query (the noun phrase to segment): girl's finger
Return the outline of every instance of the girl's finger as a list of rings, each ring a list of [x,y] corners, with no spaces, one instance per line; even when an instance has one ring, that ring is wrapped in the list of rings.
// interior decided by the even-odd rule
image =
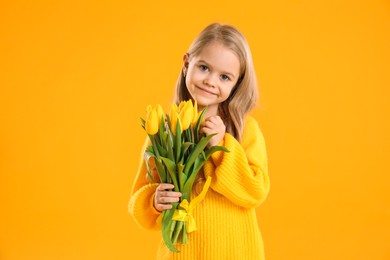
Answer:
[[[204,121],[206,122],[210,122],[217,125],[218,124],[222,122],[222,118],[221,120],[220,116],[212,116],[208,118]]]
[[[182,194],[179,192],[162,191],[161,191],[159,192],[159,196],[164,197],[181,197]]]
[[[206,127],[201,127],[200,132],[201,133],[205,134],[207,136],[211,134],[212,132],[216,132],[214,131],[210,128]]]
[[[172,205],[170,204],[158,204],[157,203],[156,208],[158,211],[168,210],[172,208]]]
[[[178,202],[179,200],[179,198],[177,197],[160,197],[158,200],[158,204],[165,204],[169,203]]]
[[[165,183],[161,183],[157,188],[158,191],[162,191],[170,189],[173,189],[174,187],[174,185],[172,184]]]
[[[214,122],[208,121],[207,122],[205,121],[202,125],[202,127],[215,128],[217,126]]]

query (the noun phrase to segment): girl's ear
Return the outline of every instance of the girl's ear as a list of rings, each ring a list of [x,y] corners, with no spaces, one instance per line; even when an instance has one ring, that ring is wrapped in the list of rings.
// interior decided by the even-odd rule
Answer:
[[[187,53],[186,52],[183,56],[183,71],[184,75],[186,75],[189,64],[189,54]]]

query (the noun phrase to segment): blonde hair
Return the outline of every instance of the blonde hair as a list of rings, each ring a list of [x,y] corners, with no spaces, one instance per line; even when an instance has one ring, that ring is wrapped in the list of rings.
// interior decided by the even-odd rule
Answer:
[[[241,140],[244,124],[244,117],[256,104],[258,96],[257,82],[253,64],[252,57],[249,46],[246,39],[240,31],[231,25],[224,25],[217,23],[213,23],[206,27],[195,39],[190,46],[188,52],[190,59],[200,54],[204,47],[216,41],[221,43],[235,53],[239,59],[240,63],[240,73],[239,78],[228,99],[221,103],[218,111],[226,126],[226,131],[234,136],[237,140]],[[182,71],[177,80],[175,101],[178,105],[179,101],[193,99],[188,91]]]

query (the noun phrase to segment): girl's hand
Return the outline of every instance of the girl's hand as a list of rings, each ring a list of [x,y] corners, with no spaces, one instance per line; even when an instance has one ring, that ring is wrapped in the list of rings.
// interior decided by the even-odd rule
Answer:
[[[221,118],[218,116],[212,116],[205,119],[205,120],[201,126],[200,132],[205,134],[207,136],[216,133],[216,135],[212,137],[207,145],[208,149],[212,146],[216,145],[222,141],[226,132],[226,127],[223,122]]]
[[[154,198],[154,206],[157,210],[161,212],[161,211],[171,209],[172,207],[171,203],[174,202],[178,202],[182,194],[179,192],[168,191],[169,189],[173,189],[175,185],[166,183],[162,183],[158,186],[157,186]]]

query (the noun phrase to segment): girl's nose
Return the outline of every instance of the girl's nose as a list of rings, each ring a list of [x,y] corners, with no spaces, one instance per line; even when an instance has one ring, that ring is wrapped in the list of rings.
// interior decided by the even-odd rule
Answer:
[[[208,86],[211,87],[215,87],[216,82],[217,78],[215,75],[211,74],[210,74],[205,78],[203,83]]]

